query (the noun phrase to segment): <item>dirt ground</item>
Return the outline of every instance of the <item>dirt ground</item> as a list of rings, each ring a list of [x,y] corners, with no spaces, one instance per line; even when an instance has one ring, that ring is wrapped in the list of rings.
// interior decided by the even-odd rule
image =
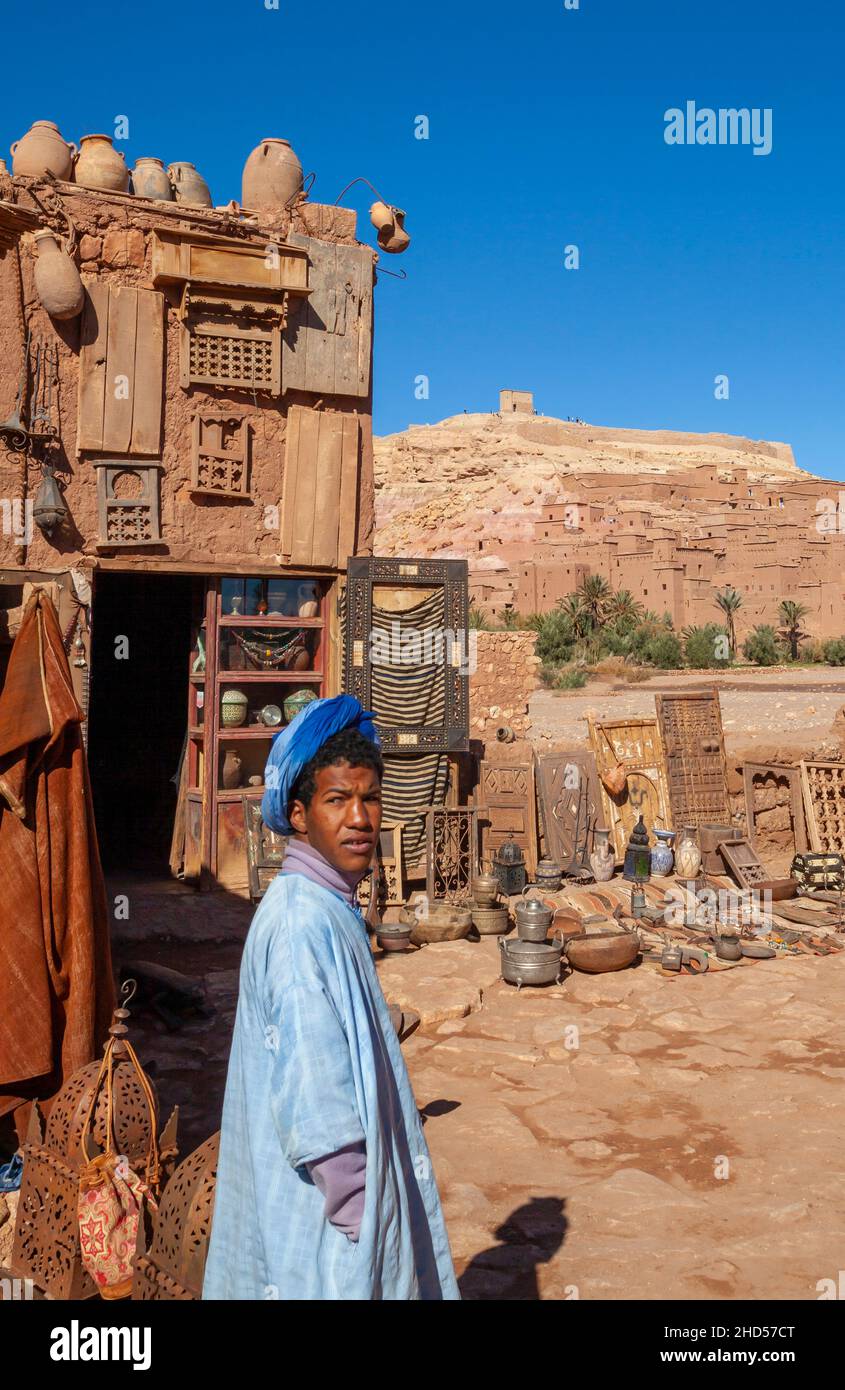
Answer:
[[[575,747],[587,743],[587,715],[589,711],[601,720],[654,715],[654,694],[715,687],[719,690],[727,754],[738,754],[754,750],[755,759],[814,750],[837,739],[830,731],[835,717],[845,702],[845,671],[836,668],[814,667],[703,673],[660,673],[637,685],[591,679],[581,691],[537,691],[530,700],[531,740],[540,747],[568,743]]]

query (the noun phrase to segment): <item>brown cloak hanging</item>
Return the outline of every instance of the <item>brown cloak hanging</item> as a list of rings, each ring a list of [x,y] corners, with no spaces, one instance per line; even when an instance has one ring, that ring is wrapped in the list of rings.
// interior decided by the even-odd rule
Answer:
[[[98,851],[86,757],[80,727],[83,715],[75,699],[55,609],[44,591],[36,591],[29,600],[12,650],[0,704],[0,1116],[26,1100],[53,1095],[72,1071],[96,1058],[107,1035],[114,998],[105,889]]]

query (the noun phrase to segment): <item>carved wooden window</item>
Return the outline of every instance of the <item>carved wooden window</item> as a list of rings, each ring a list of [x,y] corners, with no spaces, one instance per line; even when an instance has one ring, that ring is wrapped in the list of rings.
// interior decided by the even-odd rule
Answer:
[[[97,470],[99,528],[98,548],[133,547],[161,544],[159,509],[159,475],[163,467],[159,464],[138,464],[124,460],[99,460],[94,463]]]
[[[281,393],[281,328],[285,306],[210,291],[195,295],[186,289],[181,310],[181,386],[186,387],[195,384],[233,389],[242,389],[276,395]]]
[[[468,750],[468,681],[473,649],[468,624],[468,568],[466,560],[451,560],[350,557],[346,605],[345,689],[375,714],[383,749],[390,753],[422,753]],[[405,595],[408,601],[388,610],[384,594]]]
[[[193,492],[211,496],[240,498],[249,496],[249,426],[247,420],[238,415],[204,412],[194,416],[192,422],[192,464],[191,487]]]

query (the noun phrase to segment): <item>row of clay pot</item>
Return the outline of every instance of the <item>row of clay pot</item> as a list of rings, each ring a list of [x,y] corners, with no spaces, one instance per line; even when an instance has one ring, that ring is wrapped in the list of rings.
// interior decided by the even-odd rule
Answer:
[[[54,122],[37,120],[23,138],[12,145],[13,174],[40,177],[50,174],[61,181],[73,181],[82,186],[125,193],[130,187],[130,173],[122,153],[114,148],[112,138],[104,134],[83,135],[78,153],[75,145],[64,140]],[[207,185],[192,163],[179,161],[166,169],[160,159],[148,156],[139,158],[132,173],[132,189],[138,196],[211,207],[212,199]]]
[[[58,180],[73,180],[80,185],[112,191],[129,190],[130,174],[122,153],[114,148],[111,137],[104,134],[82,136],[79,150],[64,140],[54,122],[37,120],[24,137],[11,146],[14,174],[41,177],[51,173]],[[246,209],[268,212],[282,209],[302,188],[303,174],[301,165],[287,140],[266,137],[249,155],[243,171],[242,204]],[[192,163],[178,162],[165,168],[161,159],[148,156],[138,158],[132,174],[132,189],[137,196],[210,207],[213,202],[207,185]]]

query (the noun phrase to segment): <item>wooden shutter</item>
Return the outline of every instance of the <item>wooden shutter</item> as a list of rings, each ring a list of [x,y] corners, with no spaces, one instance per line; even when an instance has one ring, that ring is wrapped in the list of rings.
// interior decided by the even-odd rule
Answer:
[[[327,243],[294,232],[289,238],[290,243],[307,247],[311,267],[309,277],[311,293],[307,301],[292,302],[283,340],[282,379],[284,391],[299,390],[320,395],[368,396],[369,392],[372,345],[373,277],[373,258],[370,248]]]
[[[345,565],[347,556],[354,553],[356,541],[360,468],[360,421],[355,414],[316,411],[306,407],[293,406],[288,410],[282,517],[281,553],[284,560],[290,563],[338,568]]]
[[[511,836],[524,852],[528,874],[532,877],[536,870],[538,857],[534,763],[497,764],[482,760],[477,800],[482,830],[482,854],[485,859],[491,858]]]
[[[78,450],[124,454],[154,455],[160,452],[164,355],[164,298],[159,292],[97,281],[87,286],[83,315],[79,381]],[[120,377],[126,377],[126,387],[116,381]]]

